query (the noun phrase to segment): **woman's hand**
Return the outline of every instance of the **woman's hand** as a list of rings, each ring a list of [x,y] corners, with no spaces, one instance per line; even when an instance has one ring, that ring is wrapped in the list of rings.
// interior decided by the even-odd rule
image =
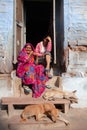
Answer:
[[[31,55],[35,52],[31,51],[30,54]]]
[[[49,40],[50,43],[52,41],[50,36],[48,36],[45,38]]]
[[[32,54],[33,56],[33,51],[31,51],[28,55],[29,59]]]

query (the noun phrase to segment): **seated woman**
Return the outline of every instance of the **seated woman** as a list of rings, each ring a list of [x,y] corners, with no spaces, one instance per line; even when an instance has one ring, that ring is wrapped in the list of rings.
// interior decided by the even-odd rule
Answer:
[[[42,40],[44,41],[39,42],[36,46],[35,53],[37,57],[36,62],[37,64],[41,64],[45,65],[45,69],[46,75],[49,77],[47,78],[52,78],[51,74],[50,73],[50,69],[51,57],[52,43],[51,37],[49,36],[47,36],[47,37]]]
[[[33,95],[32,96],[36,98],[42,96],[40,95],[44,92],[45,88],[45,84],[48,79],[47,78],[44,74],[44,66],[42,65],[35,65],[34,54],[34,48],[31,43],[26,43],[22,50],[20,52],[17,58],[18,62],[18,66],[16,71],[18,78],[19,76],[22,80],[23,85],[27,85],[27,88],[23,88],[27,90],[25,91],[28,91],[28,86],[31,86],[32,91]]]

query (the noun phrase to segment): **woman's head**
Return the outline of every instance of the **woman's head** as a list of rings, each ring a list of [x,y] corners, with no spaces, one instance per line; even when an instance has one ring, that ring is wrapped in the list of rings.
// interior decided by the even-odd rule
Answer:
[[[24,47],[26,52],[29,54],[31,51],[34,51],[34,46],[33,48],[32,44],[28,43],[26,43]]]
[[[44,38],[43,40],[43,44],[46,48],[48,44],[50,41],[51,43],[51,38],[52,37],[48,36]]]

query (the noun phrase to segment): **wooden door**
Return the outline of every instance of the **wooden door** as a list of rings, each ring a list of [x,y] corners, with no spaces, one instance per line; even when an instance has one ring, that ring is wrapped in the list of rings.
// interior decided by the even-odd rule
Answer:
[[[17,61],[17,57],[19,52],[23,46],[23,0],[15,0],[14,5],[15,3],[15,6],[14,11],[15,9],[14,13],[15,11],[14,16],[14,63],[18,62]]]
[[[63,59],[63,55],[64,41],[64,12],[63,8],[64,4],[63,6],[63,0],[59,0],[58,2],[58,0],[54,0],[53,3],[54,4],[53,9],[53,16],[54,22],[53,20],[54,24],[54,63],[55,63],[59,66],[63,65],[62,64]]]

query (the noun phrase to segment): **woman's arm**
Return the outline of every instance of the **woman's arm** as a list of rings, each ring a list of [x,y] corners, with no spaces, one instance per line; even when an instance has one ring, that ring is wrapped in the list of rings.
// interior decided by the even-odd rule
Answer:
[[[47,47],[46,51],[51,52],[52,50],[52,42],[49,42]]]
[[[42,52],[41,54],[40,51],[40,45],[42,44],[38,43],[36,46],[35,51],[35,55],[38,56],[43,56]]]

